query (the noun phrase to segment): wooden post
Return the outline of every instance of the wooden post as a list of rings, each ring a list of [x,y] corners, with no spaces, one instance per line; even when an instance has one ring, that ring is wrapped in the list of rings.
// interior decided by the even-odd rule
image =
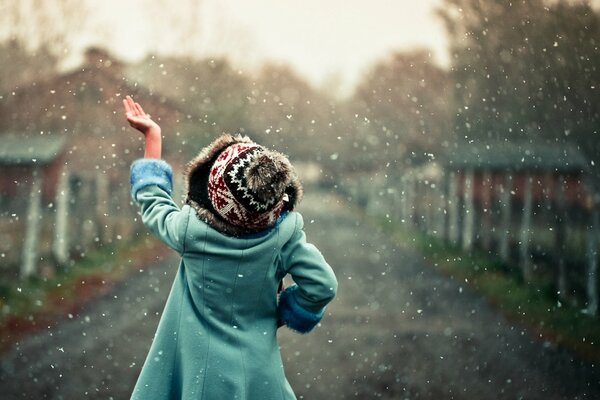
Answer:
[[[125,199],[127,206],[125,209],[126,213],[121,219],[125,222],[122,227],[122,237],[127,239],[131,239],[137,236],[143,232],[143,225],[139,223],[134,222],[138,217],[138,213],[131,196],[129,184],[123,184],[121,189],[123,194],[123,199]],[[353,195],[352,198],[354,200],[357,198]]]
[[[361,185],[362,189],[365,193],[366,201],[366,205],[365,210],[368,215],[373,215],[373,210],[377,209],[376,203],[376,198],[374,194],[376,189],[375,185],[376,185],[374,178],[370,177],[370,182],[365,182]]]
[[[458,190],[458,176],[456,172],[453,171],[448,174],[448,197],[447,202],[448,206],[448,241],[453,245],[458,245],[459,237],[459,214],[460,210],[459,206],[460,200]]]
[[[69,175],[68,171],[64,170],[60,178],[56,196],[56,204],[55,227],[53,247],[53,252],[56,262],[60,265],[64,265],[68,262],[69,258],[68,217],[68,211],[70,200],[70,192]]]
[[[598,255],[597,251],[598,243],[599,217],[597,199],[592,198],[590,203],[590,225],[587,231],[587,283],[586,287],[588,303],[587,308],[587,313],[593,316],[597,316],[599,303],[598,288]]]
[[[42,172],[37,166],[32,172],[31,180],[32,179],[29,198],[28,210],[26,219],[27,223],[24,243],[22,253],[22,261],[20,274],[21,278],[26,278],[34,274],[36,270],[38,255],[39,234],[41,229],[42,219],[41,201],[42,197],[42,185],[43,181]]]
[[[544,207],[543,213],[544,219],[548,224],[547,228],[550,229],[553,225],[553,212],[552,208],[553,204],[552,199],[556,192],[556,189],[554,183],[554,178],[552,172],[547,172],[544,176],[544,183],[542,191],[544,197],[543,201]]]
[[[525,177],[525,181],[523,197],[523,207],[522,222],[520,238],[520,263],[523,277],[526,282],[532,281],[532,270],[531,259],[529,251],[529,244],[531,233],[533,202],[533,192],[532,188],[533,178],[531,174],[527,173]]]
[[[428,233],[428,219],[428,205],[426,202],[428,199],[428,188],[424,181],[420,179],[417,179],[416,189],[416,197],[414,202],[415,206],[417,221],[420,231],[424,233]]]
[[[422,199],[421,188],[421,183],[417,176],[413,175],[410,180],[411,202],[411,224],[416,227],[420,230],[422,229],[421,209],[419,199]]]
[[[557,288],[560,299],[566,299],[568,290],[567,281],[566,261],[564,254],[564,248],[566,240],[567,216],[565,200],[566,185],[565,182],[565,176],[561,174],[558,177],[558,181],[556,186],[555,203],[555,242],[554,246],[555,254],[555,259],[557,263]]]
[[[500,195],[500,207],[501,212],[500,221],[500,228],[499,251],[500,256],[503,261],[508,262],[510,258],[510,237],[512,206],[512,197],[511,192],[513,189],[512,173],[508,172],[505,177],[505,181],[502,185]]]
[[[449,242],[449,185],[450,173],[444,172],[442,176],[441,183],[440,191],[442,195],[440,222],[440,237],[445,243]]]
[[[390,193],[391,199],[390,198],[391,203],[390,218],[393,221],[397,221],[401,220],[401,206],[398,188],[392,186],[389,193]]]
[[[445,179],[443,178],[435,185],[434,192],[434,199],[436,199],[435,212],[435,233],[438,238],[445,240],[447,236],[446,235],[446,218],[447,214],[446,205],[446,201],[447,191],[445,187]]]
[[[404,220],[409,224],[413,224],[414,206],[413,201],[414,197],[414,185],[412,176],[406,176],[404,180]]]
[[[474,188],[474,170],[468,170],[465,175],[464,192],[464,216],[463,239],[463,250],[469,251],[472,249],[474,237],[475,219],[474,194],[473,192]]]
[[[77,206],[77,214],[76,218],[81,221],[80,226],[80,231],[79,242],[81,255],[85,254],[91,244],[97,240],[96,216],[94,214],[96,199],[94,195],[95,191],[95,181],[87,177],[82,181],[78,199],[79,203]]]
[[[431,198],[430,199],[431,218],[430,229],[432,236],[440,238],[443,230],[443,212],[444,194],[440,187],[442,183],[432,181],[429,186],[430,194]]]
[[[91,203],[92,206],[95,205],[96,211],[96,222],[97,236],[102,244],[111,241],[112,237],[111,226],[109,222],[109,183],[106,174],[102,172],[98,172],[95,177],[96,198],[94,203]]]
[[[400,203],[399,208],[399,221],[401,222],[405,222],[407,217],[407,210],[406,187],[406,183],[405,176],[404,176],[400,179],[399,194],[399,199]]]
[[[490,251],[492,238],[491,240],[493,226],[492,221],[492,175],[489,170],[485,170],[482,179],[482,199],[481,222],[480,227],[481,231],[480,235],[481,239],[481,244],[484,249]]]
[[[423,182],[423,197],[421,197],[427,201],[427,204],[423,204],[424,208],[423,214],[424,214],[425,231],[429,236],[434,236],[436,232],[435,217],[436,213],[435,212],[436,205],[434,201],[435,196],[434,195],[435,190],[432,186],[432,182],[428,181]]]
[[[419,228],[419,216],[418,209],[419,211],[418,203],[417,199],[419,199],[419,182],[416,176],[414,174],[410,176],[408,183],[409,203],[409,218],[410,224],[418,228]]]

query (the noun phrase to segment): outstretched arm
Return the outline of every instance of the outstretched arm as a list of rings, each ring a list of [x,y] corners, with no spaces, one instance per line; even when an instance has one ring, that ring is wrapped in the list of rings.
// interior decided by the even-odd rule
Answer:
[[[131,127],[135,128],[143,134],[145,138],[145,147],[144,158],[161,158],[161,129],[159,125],[151,119],[150,115],[146,114],[140,105],[134,101],[130,96],[127,96],[123,101],[126,117]]]

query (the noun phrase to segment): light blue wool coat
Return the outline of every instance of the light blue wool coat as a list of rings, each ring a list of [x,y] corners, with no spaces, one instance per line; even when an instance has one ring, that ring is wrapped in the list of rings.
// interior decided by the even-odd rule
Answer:
[[[157,399],[294,399],[295,395],[286,378],[276,336],[278,317],[290,328],[302,332],[309,332],[322,318],[325,306],[336,295],[337,281],[332,270],[316,247],[306,242],[301,214],[294,211],[279,219],[277,226],[253,236],[237,237],[224,235],[199,219],[191,206],[178,207],[171,198],[172,172],[168,164],[161,160],[143,159],[133,163],[131,170],[132,196],[141,207],[142,220],[148,228],[181,256],[179,268],[157,329],[156,334],[132,395],[132,399],[152,400]],[[290,274],[296,283],[283,291],[277,302],[278,283],[286,274]]]

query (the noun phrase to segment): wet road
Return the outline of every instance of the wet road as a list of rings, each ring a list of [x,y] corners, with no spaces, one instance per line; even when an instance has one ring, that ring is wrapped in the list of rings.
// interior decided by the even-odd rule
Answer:
[[[321,326],[307,336],[280,329],[280,341],[288,378],[300,399],[600,399],[600,374],[593,365],[576,360],[567,352],[537,340],[518,326],[513,326],[468,288],[437,273],[427,266],[420,255],[397,246],[378,230],[363,223],[335,197],[315,192],[301,203],[308,238],[319,247],[335,270],[340,283],[338,299],[329,306]],[[127,280],[115,286],[112,292],[87,305],[77,314],[24,339],[11,351],[0,355],[0,399],[128,399],[144,359],[175,272],[178,260],[173,256],[154,266],[142,269]]]

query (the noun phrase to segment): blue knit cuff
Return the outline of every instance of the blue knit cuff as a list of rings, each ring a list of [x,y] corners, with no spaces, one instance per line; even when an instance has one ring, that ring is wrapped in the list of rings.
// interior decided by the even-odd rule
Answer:
[[[291,285],[284,290],[280,295],[278,307],[277,311],[279,319],[285,323],[290,328],[300,333],[309,333],[320,321],[324,315],[325,307],[318,312],[313,312],[306,309],[299,304],[295,296],[294,292],[298,289],[298,285]]]
[[[135,199],[138,191],[148,186],[156,185],[171,195],[172,189],[172,169],[170,165],[164,161],[159,159],[145,158],[136,160],[132,164],[130,170],[131,196]]]

